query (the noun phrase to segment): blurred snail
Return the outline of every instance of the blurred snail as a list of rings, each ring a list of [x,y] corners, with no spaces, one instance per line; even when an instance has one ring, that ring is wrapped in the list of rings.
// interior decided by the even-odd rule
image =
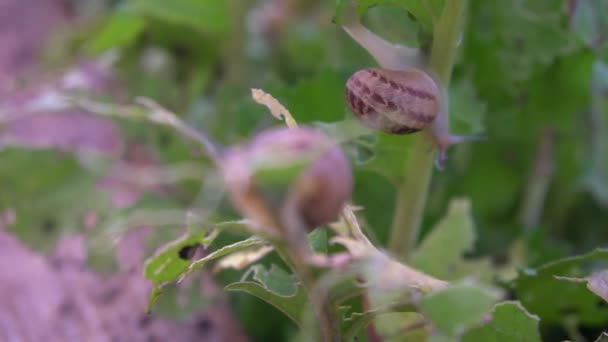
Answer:
[[[246,144],[227,150],[221,161],[224,177],[231,200],[237,209],[246,217],[265,228],[273,229],[276,234],[280,228],[298,226],[310,231],[315,228],[335,221],[352,192],[352,176],[349,162],[339,146],[323,133],[311,128],[300,127],[295,129],[281,128],[269,129],[258,134]]]
[[[291,128],[274,128],[265,130],[259,133],[246,143],[225,149],[219,148],[204,134],[186,125],[169,112],[151,100],[142,98],[137,101],[155,112],[157,116],[163,118],[163,122],[169,122],[186,136],[198,142],[222,175],[230,199],[235,208],[255,224],[250,228],[258,229],[261,233],[277,237],[299,238],[305,232],[335,221],[351,195],[352,189],[352,173],[348,159],[338,144],[325,134],[315,129],[305,127]]]
[[[434,76],[426,65],[426,58],[419,50],[390,43],[369,30],[360,23],[356,11],[352,8],[342,27],[355,41],[369,52],[379,64],[381,68],[368,68],[357,71],[346,82],[346,95],[348,107],[363,124],[371,128],[392,134],[408,134],[423,130],[428,133],[438,151],[437,166],[441,169],[446,158],[446,152],[449,147],[460,142],[479,139],[479,137],[454,135],[450,133],[448,118],[449,109],[447,91],[438,78]]]

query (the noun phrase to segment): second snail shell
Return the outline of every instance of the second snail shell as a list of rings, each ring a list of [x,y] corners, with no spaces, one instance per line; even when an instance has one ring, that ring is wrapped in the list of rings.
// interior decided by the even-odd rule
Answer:
[[[394,134],[405,134],[417,132],[425,128],[434,121],[440,110],[440,91],[434,80],[426,73],[418,69],[398,70],[390,70],[379,68],[367,68],[355,72],[348,80],[346,84],[346,91],[347,103],[350,109],[363,124],[371,128]]]

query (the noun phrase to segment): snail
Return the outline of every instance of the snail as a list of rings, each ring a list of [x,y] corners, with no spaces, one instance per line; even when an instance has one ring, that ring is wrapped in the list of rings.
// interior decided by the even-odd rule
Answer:
[[[296,226],[308,231],[335,221],[352,193],[352,174],[349,162],[342,149],[325,134],[312,128],[300,127],[291,129],[285,128],[276,128],[263,131],[251,139],[248,143],[227,150],[221,161],[224,178],[231,201],[239,211],[259,225],[278,233],[282,228],[291,229]]]
[[[361,24],[355,12],[353,8],[341,27],[377,61],[380,67],[368,68],[357,71],[346,82],[346,101],[349,108],[365,126],[391,134],[407,134],[423,131],[427,133],[438,152],[436,164],[441,170],[447,158],[447,148],[461,142],[480,139],[480,137],[454,135],[450,132],[448,118],[449,109],[447,91],[440,81],[426,64],[426,58],[418,49],[392,44],[369,30]]]

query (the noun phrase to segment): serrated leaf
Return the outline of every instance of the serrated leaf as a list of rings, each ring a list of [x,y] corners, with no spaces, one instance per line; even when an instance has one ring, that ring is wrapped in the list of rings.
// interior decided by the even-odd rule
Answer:
[[[245,275],[242,281],[227,285],[225,289],[229,291],[240,291],[248,293],[257,297],[267,302],[282,312],[299,326],[301,323],[300,316],[303,309],[307,307],[308,298],[303,288],[295,276],[291,275],[274,265],[268,270],[262,265],[254,265]],[[252,275],[253,281],[244,280],[250,275]]]
[[[490,321],[479,326],[471,329],[464,334],[462,338],[462,342],[475,342],[479,341],[490,342],[542,342],[539,330],[539,318],[527,312],[519,302],[504,302],[496,305],[493,310],[492,317]]]
[[[264,265],[253,265],[249,271],[253,274],[253,279],[264,286],[265,288],[274,293],[281,296],[292,296],[296,294],[299,281],[294,275],[290,274],[273,264],[268,271]]]
[[[509,93],[521,91],[516,82],[528,79],[533,72],[543,66],[550,64],[558,56],[573,50],[577,47],[573,34],[563,26],[564,13],[562,3],[554,0],[541,0],[514,3],[502,1],[471,1],[471,13],[475,13],[468,22],[466,32],[469,38],[464,40],[470,45],[465,50],[467,60],[475,60],[472,66],[475,70],[475,78],[478,89],[495,92],[496,101],[500,103]],[[565,101],[555,101],[561,103]]]
[[[494,289],[480,284],[466,282],[462,282],[450,286],[444,289],[429,294],[422,298],[419,304],[424,314],[433,324],[437,329],[450,336],[454,336],[463,332],[468,328],[479,322],[482,318],[494,305],[500,297],[500,293]]]
[[[469,199],[458,199],[450,202],[447,215],[439,222],[427,236],[414,253],[411,260],[413,266],[422,271],[443,279],[452,280],[468,275],[473,271],[483,276],[490,272],[490,266],[489,261],[481,260],[468,261],[463,259],[465,254],[472,251],[476,238],[473,220],[471,216],[471,205]]]
[[[230,1],[204,0],[174,0],[169,2],[162,0],[132,0],[135,10],[145,15],[153,17],[170,22],[175,24],[188,26],[202,33],[221,34],[229,32],[231,22]]]
[[[581,268],[591,263],[608,262],[608,249],[597,249],[589,254],[566,258],[552,262],[535,269],[525,269],[519,272],[519,276],[514,282],[515,291],[517,296],[528,311],[539,316],[543,321],[552,322],[562,322],[564,312],[577,316],[579,321],[583,324],[600,324],[608,319],[608,309],[601,305],[604,300],[589,291],[583,282],[564,281],[565,278],[581,278]],[[559,296],[554,295],[559,292]]]

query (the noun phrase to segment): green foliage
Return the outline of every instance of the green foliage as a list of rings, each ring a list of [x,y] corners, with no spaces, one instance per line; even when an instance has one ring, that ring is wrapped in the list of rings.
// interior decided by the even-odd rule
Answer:
[[[209,233],[205,231],[201,231],[186,235],[176,240],[171,242],[159,249],[153,257],[147,260],[144,269],[144,273],[145,277],[153,282],[156,286],[177,280],[188,268],[190,264],[190,260],[189,254],[194,252],[198,248],[202,246],[208,246],[212,241],[216,234],[212,234],[210,240],[204,237]]]
[[[134,9],[141,14],[171,23],[187,26],[203,34],[225,34],[231,29],[230,12],[230,1],[200,0],[176,0],[169,3],[159,0],[131,0]]]
[[[538,317],[531,315],[517,302],[504,302],[496,305],[493,310],[491,321],[476,328],[469,330],[462,338],[463,342],[485,341],[490,342],[538,342],[542,341],[538,329],[539,321]]]
[[[55,151],[31,151],[15,148],[8,148],[3,150],[0,165],[0,209],[14,209],[17,216],[12,229],[17,236],[37,248],[45,250],[53,247],[49,242],[53,241],[65,231],[77,231],[82,224],[83,217],[91,207],[103,207],[107,205],[105,194],[95,191],[95,175],[83,171],[77,160],[66,155],[62,155]],[[98,166],[103,170],[103,162]]]
[[[356,2],[359,17],[376,32],[402,45],[406,41],[427,48],[437,30],[444,7],[454,0],[309,0],[273,1],[260,11],[260,2],[241,0],[122,0],[98,18],[99,25],[85,29],[73,44],[92,56],[117,48],[116,74],[122,80],[120,102],[132,103],[131,97],[148,96],[177,113],[176,117],[225,146],[243,142],[263,129],[279,123],[250,98],[250,87],[263,88],[288,108],[299,124],[313,125],[339,141],[351,160],[355,180],[352,204],[358,207],[356,221],[376,247],[356,239],[344,221],[314,230],[305,241],[318,258],[301,262],[310,272],[303,272],[286,256],[271,254],[242,273],[218,268],[217,280],[229,291],[250,294],[271,305],[246,301],[247,308],[235,307],[253,340],[286,339],[284,321],[271,321],[271,309],[280,311],[306,333],[317,326],[307,321],[314,311],[310,298],[320,292],[327,294],[343,338],[366,340],[371,327],[386,341],[540,341],[547,336],[608,340],[597,330],[608,325],[606,278],[607,245],[608,194],[608,0],[470,1],[449,88],[450,126],[454,134],[483,136],[485,140],[453,146],[444,172],[434,171],[421,221],[423,233],[415,250],[402,260],[379,251],[388,246],[396,194],[402,184],[420,182],[403,171],[420,135],[390,135],[366,130],[345,107],[344,82],[354,70],[378,64],[339,29],[349,6]],[[192,229],[176,239],[174,230],[154,230],[149,240],[149,255],[143,274],[153,285],[149,306],[181,280],[216,262],[279,243],[251,236],[251,221],[234,221],[237,214],[222,196],[221,171],[212,170],[207,158],[196,164],[196,176],[167,180],[164,174],[151,182],[162,184],[125,209],[114,208],[101,184],[115,160],[51,151],[34,151],[4,146],[3,138],[9,124],[0,115],[0,225],[38,249],[49,251],[58,236],[79,230],[90,238],[89,245],[104,247],[90,252],[93,262],[113,260],[110,243],[141,222],[131,222],[130,214],[142,208],[157,214],[143,223],[181,227],[189,209],[204,217],[191,227],[213,227],[223,235]],[[156,128],[143,121],[116,121],[124,130],[124,140],[149,147],[155,163],[167,165],[199,158],[198,148],[178,132]],[[258,177],[266,184],[286,183],[300,168],[274,170],[264,160]],[[188,259],[190,247],[206,246],[205,255],[197,260]],[[103,223],[84,230],[83,217],[92,213]],[[178,219],[168,220],[163,211],[177,208]],[[133,118],[133,111],[100,114]],[[188,297],[197,305],[206,301],[200,295]],[[502,289],[517,301],[504,301]],[[385,21],[387,12],[396,17]]]
[[[426,1],[412,0],[362,0],[358,2],[358,13],[361,15],[374,6],[386,5],[390,4],[399,6],[403,8],[413,15],[418,20],[425,30],[432,31],[434,25],[442,10],[443,6],[444,0],[430,0]],[[340,22],[343,9],[351,0],[338,0],[338,12],[335,21]]]
[[[117,11],[109,17],[100,32],[91,41],[87,47],[91,53],[99,53],[111,48],[122,47],[127,46],[134,43],[134,42],[145,27],[145,20],[131,11]]]
[[[464,282],[459,282],[447,288],[430,294],[426,296],[421,300],[420,304],[422,312],[433,322],[437,329],[448,336],[453,336],[458,335],[481,320],[484,314],[490,310],[499,298],[499,293],[492,289],[481,285]]]
[[[470,201],[464,199],[451,201],[447,214],[432,230],[412,255],[411,263],[418,269],[441,279],[454,280],[473,274],[486,278],[491,272],[490,263],[486,260],[478,260],[472,261],[464,260],[465,255],[473,250],[475,239],[475,230],[471,215]]]
[[[306,307],[308,299],[304,290],[295,277],[274,265],[267,269],[262,265],[254,265],[246,272],[241,281],[227,285],[225,289],[231,291],[242,291],[253,295],[261,299],[270,304],[282,312],[297,324],[301,324],[300,318],[302,309]],[[252,280],[246,280],[251,275]]]
[[[600,324],[608,318],[608,310],[600,304],[605,301],[589,291],[583,283],[568,281],[562,278],[577,278],[584,272],[584,268],[590,264],[608,260],[608,250],[598,249],[585,255],[566,258],[547,264],[535,269],[525,269],[520,272],[519,276],[514,282],[514,286],[517,296],[528,311],[539,316],[543,321],[562,322],[566,313],[575,315],[580,322],[591,324]],[[560,293],[559,297],[554,295]]]

